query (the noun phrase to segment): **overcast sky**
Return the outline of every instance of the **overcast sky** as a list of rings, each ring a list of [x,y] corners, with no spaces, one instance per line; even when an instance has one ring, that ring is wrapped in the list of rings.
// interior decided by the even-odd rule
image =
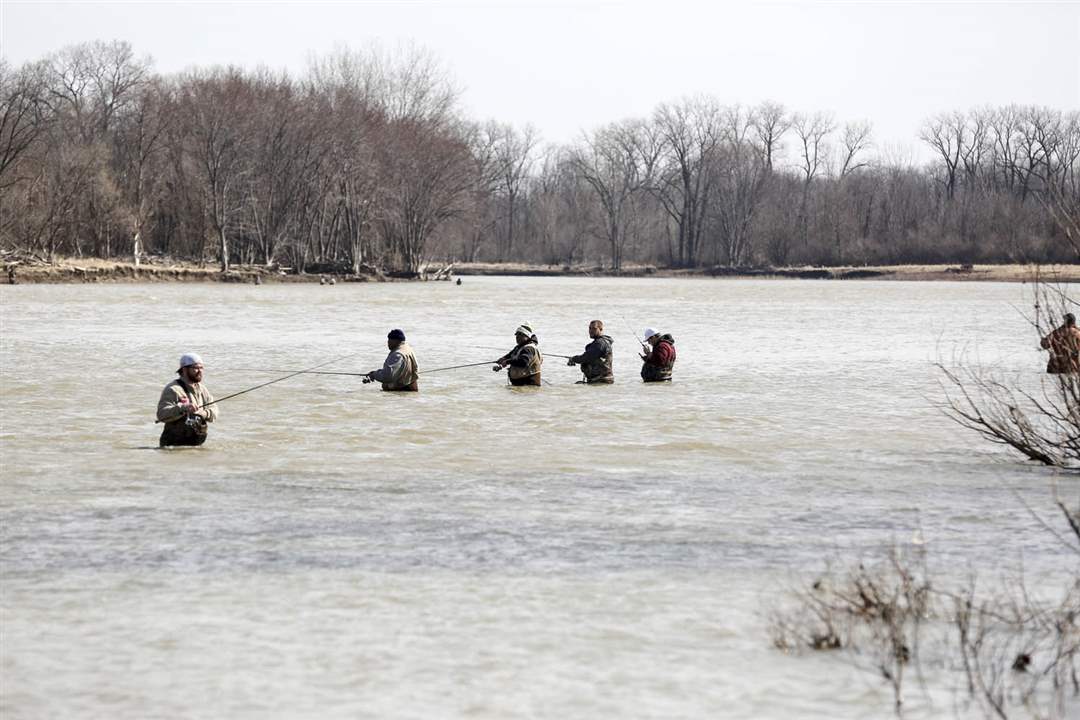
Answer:
[[[0,0],[0,53],[13,64],[36,59],[66,45],[94,39],[130,41],[138,54],[149,54],[163,73],[212,64],[265,65],[302,73],[310,57],[345,45],[356,48],[375,40],[388,49],[405,40],[427,47],[445,62],[464,91],[463,103],[471,117],[535,125],[548,142],[568,142],[597,125],[633,116],[645,116],[659,103],[698,93],[712,94],[725,103],[753,104],[770,98],[798,111],[832,111],[840,121],[870,119],[880,147],[906,147],[909,154],[923,155],[916,138],[920,123],[933,113],[987,104],[1034,103],[1065,109],[1080,109],[1080,3],[900,2],[703,2],[684,0],[417,2],[64,2]]]

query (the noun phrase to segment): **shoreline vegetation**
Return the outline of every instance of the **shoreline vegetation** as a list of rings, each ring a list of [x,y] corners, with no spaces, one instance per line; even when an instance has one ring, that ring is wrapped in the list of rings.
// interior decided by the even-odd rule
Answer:
[[[359,273],[337,269],[299,273],[295,269],[276,265],[234,265],[226,272],[216,266],[192,261],[152,258],[139,262],[86,258],[58,258],[53,263],[34,258],[4,261],[0,284],[150,283],[169,282],[225,282],[254,284],[273,283],[316,283],[410,281],[435,281],[472,276],[581,277],[764,279],[1027,282],[1080,283],[1080,264],[1033,265],[1017,264],[989,265],[914,265],[743,267],[710,266],[694,268],[669,268],[650,265],[626,265],[618,269],[593,265],[552,265],[521,263],[429,263],[416,273],[395,272],[364,265]]]
[[[109,261],[147,258],[146,269],[77,261],[71,270],[14,269],[35,281],[301,279],[305,274],[349,279],[414,278],[432,274],[433,259],[470,261],[453,273],[688,275],[741,277],[1017,279],[996,269],[1014,261],[1038,266],[1080,262],[1080,111],[1016,104],[941,112],[926,118],[913,140],[931,152],[926,162],[914,163],[881,146],[867,121],[845,121],[826,111],[797,110],[771,100],[744,106],[704,94],[660,103],[644,115],[601,124],[570,143],[546,142],[535,127],[470,116],[453,77],[436,55],[416,47],[386,53],[375,45],[313,57],[306,71],[296,76],[236,67],[194,67],[182,73],[161,74],[126,41],[93,41],[66,47],[16,68],[0,57],[0,259],[98,258]],[[196,258],[193,267],[160,268],[157,259]]]

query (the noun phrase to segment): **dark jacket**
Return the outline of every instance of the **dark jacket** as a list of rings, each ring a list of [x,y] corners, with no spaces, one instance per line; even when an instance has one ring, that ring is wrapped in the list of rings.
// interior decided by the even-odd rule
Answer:
[[[654,382],[671,380],[672,371],[676,358],[676,352],[673,337],[669,334],[664,334],[643,361],[641,376],[645,382]]]
[[[612,361],[613,339],[606,335],[602,335],[591,342],[587,345],[583,354],[571,358],[572,363],[579,365],[587,383],[613,383],[613,365]]]
[[[509,366],[508,377],[510,383],[515,386],[532,385],[538,386],[542,384],[541,375],[541,367],[543,358],[538,346],[537,341],[534,337],[524,344],[516,347],[497,361],[499,365]]]

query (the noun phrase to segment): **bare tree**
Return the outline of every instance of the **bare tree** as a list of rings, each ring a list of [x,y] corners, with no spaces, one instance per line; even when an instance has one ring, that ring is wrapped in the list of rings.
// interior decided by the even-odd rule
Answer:
[[[228,272],[230,265],[229,233],[240,210],[242,179],[249,171],[247,166],[250,135],[244,124],[251,112],[249,85],[238,69],[231,68],[204,74],[197,73],[186,78],[180,97],[186,156],[190,159],[200,178],[210,225],[217,239],[221,271]]]
[[[120,41],[105,42],[96,41],[68,47],[50,56],[45,62],[49,85],[49,97],[55,111],[69,117],[76,132],[83,142],[89,142],[108,133],[114,120],[133,99],[140,85],[146,81],[150,71],[150,60],[137,60],[129,43]]]
[[[782,104],[766,101],[757,107],[753,115],[753,128],[766,170],[771,173],[774,166],[774,159],[779,152],[783,136],[790,128],[793,120]]]
[[[481,249],[493,235],[498,222],[496,195],[500,182],[500,168],[497,159],[497,147],[499,143],[499,124],[493,121],[482,124],[471,124],[466,126],[467,137],[474,165],[475,181],[470,199],[471,211],[471,222],[467,223],[467,229],[462,232],[462,247],[464,258],[467,262],[475,262]]]
[[[647,152],[646,129],[643,122],[629,121],[604,127],[587,136],[580,147],[575,150],[571,161],[577,172],[594,190],[605,215],[603,236],[606,237],[613,269],[621,267],[634,195],[650,185],[646,169],[651,166]]]
[[[860,158],[872,145],[871,137],[872,133],[871,124],[866,121],[861,122],[852,122],[845,124],[842,134],[841,141],[842,152],[840,165],[839,178],[842,180],[852,173],[869,166],[869,162]]]
[[[833,131],[835,124],[831,116],[823,113],[816,113],[812,115],[796,115],[792,124],[799,143],[799,166],[802,176],[802,192],[799,206],[798,217],[804,248],[809,245],[809,205],[811,185],[821,170],[826,157],[828,135]]]
[[[385,203],[380,221],[388,251],[398,260],[405,271],[415,274],[420,272],[429,240],[444,222],[461,214],[466,206],[475,177],[465,137],[448,134],[434,135],[412,123],[399,121],[388,127],[379,151],[380,163],[384,167]]]
[[[714,175],[715,195],[715,217],[718,228],[717,238],[719,243],[717,259],[734,267],[749,263],[753,250],[753,221],[762,199],[764,185],[768,172],[766,147],[753,144],[752,134],[757,126],[754,111],[734,105],[723,112],[724,143],[710,164],[709,172]]]
[[[947,197],[951,200],[954,195],[960,168],[961,157],[966,140],[966,119],[963,113],[954,112],[937,115],[926,122],[920,132],[920,138],[929,145],[943,160],[945,172],[942,182],[945,188]]]
[[[174,117],[169,110],[172,105],[171,89],[162,82],[149,82],[140,90],[129,111],[116,124],[114,147],[114,159],[121,188],[129,208],[131,248],[134,264],[138,267],[146,233],[151,200],[159,181],[152,169],[163,152],[166,132]]]
[[[678,231],[676,263],[681,266],[696,266],[700,256],[705,217],[711,200],[713,176],[709,168],[724,136],[722,112],[715,100],[704,96],[673,105],[661,104],[654,113],[653,122],[662,140],[660,163],[653,177],[655,190],[664,208],[676,223]]]
[[[518,202],[533,162],[533,154],[538,142],[538,134],[534,127],[526,125],[520,132],[512,126],[495,124],[489,132],[495,137],[494,154],[494,161],[498,176],[498,186],[500,193],[506,198],[506,230],[502,247],[501,258],[510,259],[514,247],[515,218],[518,210]]]
[[[48,128],[47,110],[43,96],[44,90],[39,66],[28,64],[17,70],[12,69],[6,60],[0,59],[0,190],[5,190],[20,180],[16,171],[18,161]]]

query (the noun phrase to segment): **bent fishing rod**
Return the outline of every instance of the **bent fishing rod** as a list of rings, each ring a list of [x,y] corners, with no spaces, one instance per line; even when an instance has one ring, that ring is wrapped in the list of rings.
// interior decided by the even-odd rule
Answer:
[[[319,364],[309,369],[296,371],[289,371],[287,375],[228,395],[214,400],[199,407],[198,409],[202,409],[221,402],[279,382],[286,380],[301,374],[312,373],[317,369],[336,362],[357,356],[362,353],[353,353],[348,355],[342,356]],[[164,421],[158,420],[154,424]]]

